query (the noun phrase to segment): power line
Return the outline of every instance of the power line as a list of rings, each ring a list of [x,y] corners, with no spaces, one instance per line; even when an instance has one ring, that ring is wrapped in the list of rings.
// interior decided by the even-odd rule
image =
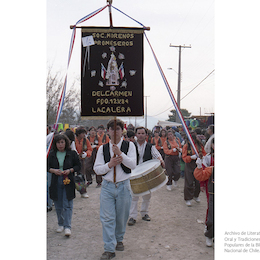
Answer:
[[[175,39],[176,37],[176,36],[179,32],[187,18],[189,14],[192,9],[193,6],[196,1],[197,0],[194,0],[191,7],[190,8],[188,12],[187,12],[185,17],[178,29],[178,31],[176,32],[174,37],[172,38]]]
[[[155,115],[151,115],[154,117],[159,115],[165,112],[171,108],[173,107],[173,105],[169,108],[168,108],[162,112],[159,113]]]
[[[207,78],[215,71],[215,69],[205,77],[202,81],[189,92],[180,100],[184,99],[188,94],[189,94],[196,88]]]
[[[192,89],[189,93],[184,96],[181,100],[183,99],[189,94],[196,88],[207,78],[215,71],[215,69],[207,75],[201,82]],[[155,115],[151,115],[154,116],[152,117],[157,116],[165,112],[173,107],[173,104],[172,106],[161,112]]]

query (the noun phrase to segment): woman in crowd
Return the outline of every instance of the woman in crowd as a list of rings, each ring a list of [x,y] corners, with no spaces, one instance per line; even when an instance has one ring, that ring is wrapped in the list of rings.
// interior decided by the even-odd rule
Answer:
[[[194,199],[198,204],[200,201],[199,197],[200,191],[200,185],[199,181],[195,179],[193,174],[196,167],[196,159],[198,158],[188,139],[187,142],[183,147],[182,154],[182,158],[185,163],[184,176],[185,181],[184,188],[184,199],[186,203],[186,204],[189,208],[191,205],[191,200]],[[195,132],[191,132],[191,136],[194,143],[199,154],[206,155],[206,153],[201,142],[197,139],[196,134]]]
[[[171,191],[172,186],[172,182],[174,183],[174,187],[178,186],[177,185],[177,181],[179,180],[180,176],[180,163],[179,152],[181,152],[182,147],[179,139],[177,139],[174,135],[172,130],[168,130],[167,133],[167,138],[165,142],[164,143],[163,148],[165,155],[165,166],[167,173],[168,177],[168,181],[166,185],[167,190]]]
[[[57,215],[58,221],[58,225],[57,232],[60,233],[65,229],[65,236],[71,236],[71,224],[73,205],[73,200],[75,197],[75,191],[74,172],[79,172],[81,166],[79,158],[77,153],[70,148],[70,142],[68,138],[65,134],[59,134],[55,136],[53,142],[53,149],[50,153],[47,160],[47,168],[48,172],[52,173],[52,177],[50,189],[50,196],[54,203]]]
[[[163,150],[163,146],[165,141],[166,141],[167,137],[166,136],[166,131],[167,130],[163,129],[159,132],[161,133],[159,134],[162,144],[161,150],[159,151],[164,161],[165,157],[165,154]]]
[[[206,226],[204,234],[206,237],[206,245],[209,247],[213,246],[212,245],[212,240],[214,237],[214,139],[213,137],[211,144],[211,152],[202,158],[198,158],[196,162],[197,166],[197,167],[194,171],[194,176],[198,181],[203,182],[207,182],[208,200],[208,207],[206,215]]]
[[[156,149],[161,153],[159,154],[162,154],[162,150],[161,152],[163,144],[161,139],[159,135],[159,130],[155,130],[154,133],[154,137],[152,138],[152,142],[151,142],[154,146],[155,144]]]
[[[75,142],[75,136],[74,132],[70,129],[69,128],[63,133],[69,138],[70,142],[70,146],[71,150],[75,150],[77,153]]]
[[[102,176],[98,175],[97,176],[93,169],[93,168],[95,161],[97,152],[99,148],[102,144],[102,139],[99,137],[98,136],[95,127],[91,126],[89,130],[89,135],[87,138],[89,141],[93,150],[91,156],[87,158],[86,169],[87,167],[87,186],[91,185],[92,183],[92,175],[96,175],[96,180],[97,186],[95,187],[101,187],[102,180]]]

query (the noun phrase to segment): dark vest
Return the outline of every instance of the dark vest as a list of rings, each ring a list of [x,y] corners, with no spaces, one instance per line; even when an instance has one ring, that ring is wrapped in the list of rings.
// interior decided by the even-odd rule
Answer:
[[[147,161],[152,159],[151,148],[152,148],[152,144],[147,142],[145,149],[143,158],[143,162]],[[134,143],[136,147],[137,157],[137,166],[139,161],[139,156],[140,156],[138,152],[138,150],[137,143]]]
[[[109,143],[103,145],[103,151],[105,163],[109,162],[111,158],[109,148]],[[123,141],[120,149],[123,153],[127,154],[127,153],[129,149],[129,142],[124,140]],[[128,174],[131,173],[131,169],[130,169],[121,163],[121,166],[124,172]]]

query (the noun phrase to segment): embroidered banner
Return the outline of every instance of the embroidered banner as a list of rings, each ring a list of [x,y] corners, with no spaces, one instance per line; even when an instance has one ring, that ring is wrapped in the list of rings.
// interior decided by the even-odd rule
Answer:
[[[81,71],[81,117],[106,116],[144,116],[143,101],[143,28],[97,27],[82,27],[82,34]]]

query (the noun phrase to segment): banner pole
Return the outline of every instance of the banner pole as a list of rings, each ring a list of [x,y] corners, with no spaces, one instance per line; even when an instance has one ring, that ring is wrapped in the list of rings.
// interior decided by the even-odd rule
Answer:
[[[117,124],[116,117],[114,117],[114,144],[116,144],[116,132]],[[114,168],[114,183],[116,183],[116,165]],[[116,157],[116,154],[114,154],[114,157]]]
[[[110,27],[112,28],[113,27],[112,14],[111,6],[112,4],[112,0],[107,0],[107,3],[109,3],[109,7],[108,5],[109,9],[109,13]]]

